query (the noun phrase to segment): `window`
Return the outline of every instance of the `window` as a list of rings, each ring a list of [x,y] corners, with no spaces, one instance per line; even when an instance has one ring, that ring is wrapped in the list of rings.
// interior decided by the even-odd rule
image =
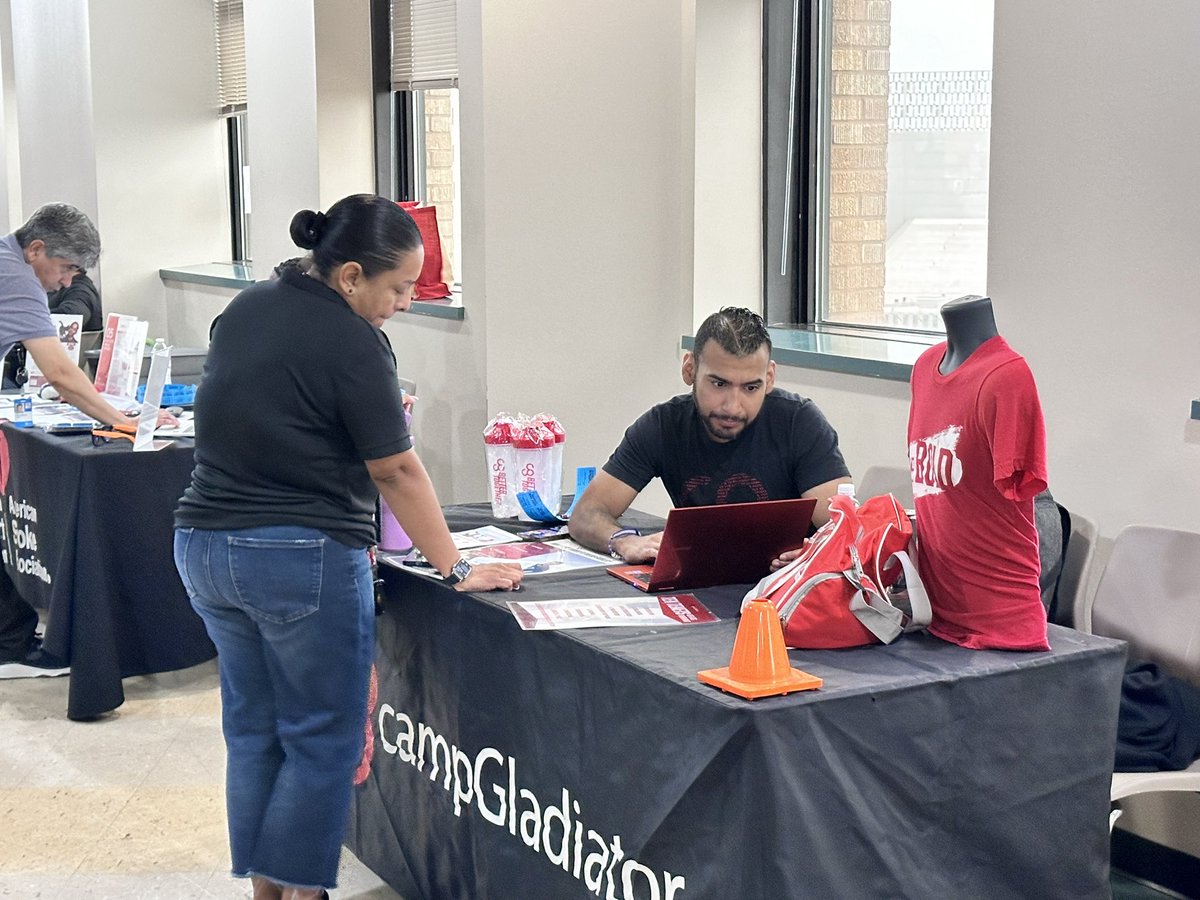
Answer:
[[[213,0],[218,90],[218,106],[225,125],[227,156],[227,183],[229,198],[232,261],[238,262],[249,261],[249,210],[248,171],[246,151],[246,78],[243,0]]]
[[[765,260],[764,284],[770,321],[937,332],[943,329],[938,310],[942,304],[963,294],[986,294],[987,225],[993,0],[808,0],[767,0],[764,17]]]
[[[377,191],[396,200],[412,200],[436,207],[444,260],[449,264],[455,282],[461,282],[461,207],[459,145],[459,101],[457,55],[457,8],[455,0],[372,0],[376,88],[376,127]]]

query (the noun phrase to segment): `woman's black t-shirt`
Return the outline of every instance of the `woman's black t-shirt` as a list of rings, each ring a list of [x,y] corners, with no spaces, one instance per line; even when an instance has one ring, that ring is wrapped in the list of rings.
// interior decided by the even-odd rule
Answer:
[[[375,540],[374,510],[377,492],[363,461],[382,458],[411,449],[412,443],[405,424],[395,360],[385,334],[355,313],[336,291],[288,266],[277,280],[259,283],[239,294],[222,314],[214,332],[195,402],[196,437],[194,473],[175,513],[176,526],[226,530],[273,525],[298,525],[317,529],[350,546],[366,546]]]

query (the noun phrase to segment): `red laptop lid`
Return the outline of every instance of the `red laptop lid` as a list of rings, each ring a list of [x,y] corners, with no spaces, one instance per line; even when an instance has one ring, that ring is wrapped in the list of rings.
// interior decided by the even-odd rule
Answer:
[[[660,548],[648,581],[630,577],[635,570],[645,570],[643,566],[614,566],[609,572],[649,592],[699,588],[723,584],[752,583],[769,573],[770,562],[786,550],[798,548],[804,542],[817,502],[815,498],[674,508],[669,511]]]

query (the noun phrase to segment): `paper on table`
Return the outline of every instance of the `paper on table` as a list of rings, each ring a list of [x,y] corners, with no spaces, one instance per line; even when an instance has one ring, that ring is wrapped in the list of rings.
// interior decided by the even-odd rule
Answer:
[[[523,630],[555,630],[577,628],[623,626],[638,627],[688,625],[719,621],[693,594],[677,594],[631,599],[627,597],[526,601],[507,601],[507,605]]]
[[[195,437],[195,432],[194,413],[186,411],[177,416],[178,426],[160,426],[155,429],[154,433],[156,437]]]
[[[488,525],[472,529],[452,533],[452,537],[457,548],[464,549],[520,541],[519,536],[506,531],[494,525]]]
[[[464,549],[464,557],[473,565],[500,561],[519,562],[526,575],[550,574],[611,564],[611,558],[586,549],[569,540],[557,540],[552,544],[537,542],[514,542]],[[417,554],[406,555],[380,553],[376,556],[380,562],[430,577],[441,578],[440,573],[430,566]]]

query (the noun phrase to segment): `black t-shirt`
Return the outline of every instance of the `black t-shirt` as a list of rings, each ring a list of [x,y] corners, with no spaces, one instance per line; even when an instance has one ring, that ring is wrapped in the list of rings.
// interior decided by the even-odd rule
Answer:
[[[661,478],[675,507],[797,498],[814,486],[850,475],[838,447],[837,434],[813,402],[777,388],[766,395],[760,414],[735,440],[722,444],[711,439],[700,420],[691,394],[680,395],[647,411],[627,429],[623,440],[603,468],[609,474],[640,492],[653,477]]]
[[[48,307],[50,312],[56,314],[79,315],[83,317],[81,331],[96,331],[104,329],[104,321],[99,293],[89,276],[84,273],[78,273],[70,285],[48,294]]]
[[[317,529],[352,547],[375,542],[374,512],[377,492],[363,462],[406,451],[413,446],[405,424],[394,356],[384,333],[356,314],[334,290],[288,266],[277,280],[259,283],[239,294],[224,311],[213,335],[195,402],[196,428],[195,471],[174,517],[178,526],[223,530],[274,525],[298,525]]]

